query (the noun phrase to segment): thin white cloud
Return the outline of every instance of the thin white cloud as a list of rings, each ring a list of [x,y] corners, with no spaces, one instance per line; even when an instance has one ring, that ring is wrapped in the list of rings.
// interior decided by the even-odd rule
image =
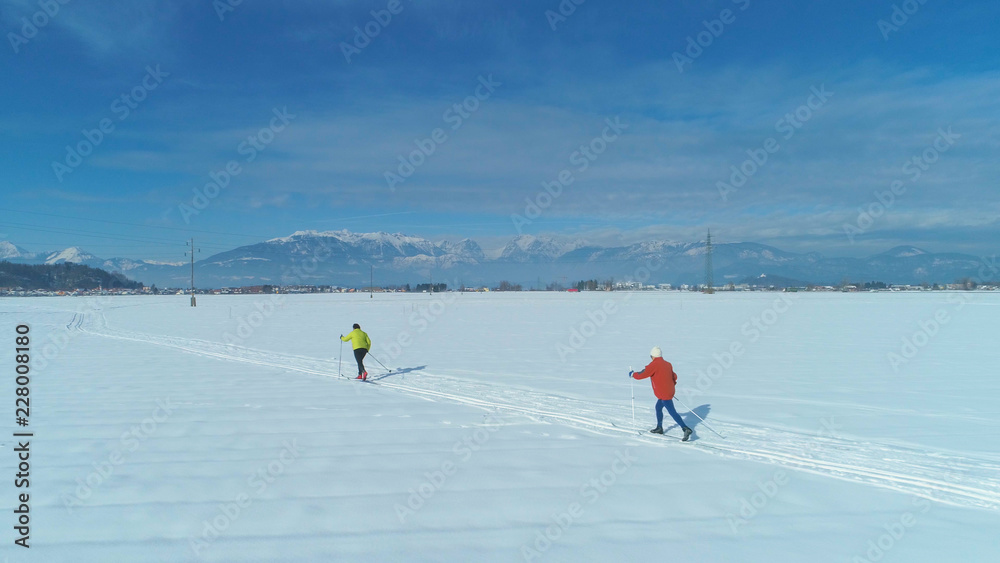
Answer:
[[[743,240],[792,238],[798,235],[837,239],[844,223],[896,179],[905,178],[904,162],[931,146],[940,128],[952,128],[962,139],[898,198],[898,205],[874,229],[916,228],[929,230],[961,226],[1000,173],[1000,163],[993,158],[1000,128],[993,118],[1000,106],[1000,73],[951,76],[938,69],[898,71],[872,63],[805,75],[780,68],[729,68],[688,77],[678,85],[675,71],[655,65],[602,79],[568,81],[559,76],[529,92],[508,82],[453,132],[441,114],[475,90],[476,75],[450,96],[420,97],[391,94],[347,107],[288,107],[299,116],[254,163],[247,164],[238,186],[223,205],[288,205],[278,194],[291,194],[325,205],[498,215],[524,212],[525,199],[538,196],[542,182],[554,180],[562,169],[572,168],[569,155],[603,131],[605,118],[619,115],[630,127],[586,172],[574,172],[575,181],[545,212],[544,219],[600,219],[681,224],[672,235],[684,240],[714,222]],[[242,123],[231,128],[164,133],[137,131],[136,136],[164,143],[162,149],[102,153],[92,161],[102,167],[183,172],[192,175],[192,187],[235,157],[238,143],[266,124],[268,107],[249,108]],[[805,103],[814,87],[824,86],[835,94],[802,126],[741,190],[723,203],[714,186],[769,137],[779,137],[774,122]],[[383,173],[396,170],[399,155],[415,150],[414,140],[427,138],[439,126],[449,137],[395,193],[389,191]],[[779,210],[782,229],[774,232],[770,209]],[[985,224],[982,217],[966,227]]]
[[[50,18],[51,29],[65,33],[81,42],[93,57],[115,59],[141,57],[155,54],[161,57],[167,56],[171,33],[175,30],[176,18],[183,8],[194,5],[194,0],[175,0],[171,2],[163,2],[155,0],[131,0],[127,2],[101,3],[75,2],[59,5],[59,12]],[[9,8],[5,12],[8,22],[17,22],[21,17],[30,16],[41,9],[35,0],[8,0]]]

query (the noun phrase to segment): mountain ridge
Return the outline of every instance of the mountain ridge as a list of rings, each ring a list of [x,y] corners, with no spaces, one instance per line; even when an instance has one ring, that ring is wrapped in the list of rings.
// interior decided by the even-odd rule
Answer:
[[[468,285],[492,285],[504,280],[530,287],[554,282],[571,283],[581,279],[634,279],[649,275],[645,283],[702,284],[705,276],[705,243],[652,240],[617,246],[593,245],[580,238],[567,241],[550,236],[517,235],[500,248],[487,253],[474,239],[434,242],[423,237],[387,232],[357,233],[346,230],[332,231],[305,230],[216,253],[194,263],[198,287],[229,287],[261,284],[366,286],[375,268],[377,285],[420,283],[430,279]],[[956,253],[933,253],[907,244],[862,258],[825,257],[817,252],[797,253],[754,242],[715,244],[713,255],[716,285],[735,283],[764,274],[824,285],[835,284],[845,280],[897,283],[951,283],[966,277],[983,281],[1000,278],[995,269],[978,257]],[[0,257],[16,263],[45,264],[75,263],[123,273],[138,281],[163,287],[186,287],[191,283],[188,263],[98,257],[77,246],[54,252],[31,253],[8,241],[0,241]]]

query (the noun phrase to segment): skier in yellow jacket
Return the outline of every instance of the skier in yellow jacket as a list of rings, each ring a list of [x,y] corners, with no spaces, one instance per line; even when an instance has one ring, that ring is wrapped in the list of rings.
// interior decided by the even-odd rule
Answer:
[[[355,323],[352,332],[345,336],[341,334],[341,340],[345,342],[350,341],[357,361],[359,374],[356,379],[367,380],[367,372],[364,367],[363,360],[371,347],[371,341],[368,335],[362,331],[359,324]]]

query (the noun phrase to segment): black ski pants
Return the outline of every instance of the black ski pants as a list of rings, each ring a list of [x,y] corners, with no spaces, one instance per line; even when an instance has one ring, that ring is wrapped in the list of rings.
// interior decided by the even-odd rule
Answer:
[[[358,375],[364,374],[365,370],[363,362],[364,357],[368,354],[368,349],[362,348],[354,349],[354,353],[358,366]]]

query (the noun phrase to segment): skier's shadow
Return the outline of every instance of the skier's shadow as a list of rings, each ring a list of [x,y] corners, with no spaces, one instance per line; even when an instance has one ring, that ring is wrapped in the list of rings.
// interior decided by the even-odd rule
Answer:
[[[695,441],[699,439],[697,431],[697,427],[701,424],[702,420],[698,418],[699,416],[703,419],[707,419],[709,417],[711,410],[711,404],[703,404],[686,413],[677,412],[688,427],[695,431],[692,435],[689,441]]]
[[[370,378],[370,381],[378,381],[387,378],[408,373],[425,369],[428,366],[424,365],[424,366],[411,367],[407,368],[398,368],[389,373],[384,374],[377,377]]]

